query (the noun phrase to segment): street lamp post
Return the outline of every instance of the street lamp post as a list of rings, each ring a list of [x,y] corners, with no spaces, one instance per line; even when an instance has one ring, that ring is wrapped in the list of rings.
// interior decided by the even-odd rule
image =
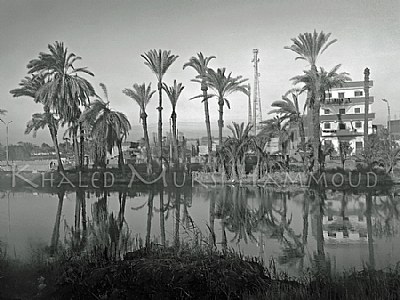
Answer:
[[[382,99],[383,102],[386,102],[388,110],[388,130],[389,136],[390,146],[392,141],[391,134],[391,119],[390,108],[389,101],[386,99]]]
[[[8,134],[9,136],[8,132],[9,124],[13,122],[13,121],[4,122],[4,121],[0,119],[1,122],[6,125],[6,158],[7,166],[9,166],[9,149]]]

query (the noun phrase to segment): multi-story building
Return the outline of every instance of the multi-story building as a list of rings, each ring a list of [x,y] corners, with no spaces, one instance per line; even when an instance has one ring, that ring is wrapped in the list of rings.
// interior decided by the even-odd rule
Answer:
[[[364,118],[365,97],[364,92],[364,81],[358,81],[356,82],[346,82],[342,87],[332,89],[326,93],[326,98],[325,103],[321,103],[320,117],[321,135],[321,140],[323,144],[331,143],[337,151],[340,143],[344,141],[349,142],[353,150],[352,154],[360,152],[363,148]],[[376,114],[371,111],[371,105],[374,100],[373,96],[369,96],[368,121],[368,134],[373,134],[373,129],[372,122]],[[373,81],[369,81],[369,87],[373,87]]]

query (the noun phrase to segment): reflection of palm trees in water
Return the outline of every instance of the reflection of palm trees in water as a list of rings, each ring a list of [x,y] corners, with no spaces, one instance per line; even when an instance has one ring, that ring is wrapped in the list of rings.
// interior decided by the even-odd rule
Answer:
[[[57,193],[58,199],[58,204],[55,222],[51,239],[50,250],[51,254],[54,254],[57,250],[58,245],[59,241],[61,216],[62,212],[64,196],[65,196],[65,192],[66,191],[62,190]]]
[[[221,188],[218,199],[215,217],[221,220],[222,234],[222,247],[226,250],[226,238],[224,238],[224,228],[235,234],[230,242],[240,243],[242,240],[246,243],[250,241],[257,244],[260,248],[260,255],[263,259],[264,249],[264,239],[275,238],[283,245],[283,254],[281,258],[282,263],[302,257],[304,253],[303,241],[300,239],[301,235],[297,235],[290,226],[292,217],[288,217],[288,212],[287,201],[290,200],[290,193],[281,193],[273,192],[268,189],[264,189],[259,187],[255,188],[254,193],[258,203],[258,209],[250,208],[248,201],[253,197],[249,188],[244,188],[237,186]],[[210,230],[213,231],[214,211],[214,203],[210,200]],[[275,199],[279,199],[280,207],[276,207],[277,203],[273,203]],[[257,231],[259,235],[258,241],[255,235]]]
[[[154,193],[153,189],[150,189],[149,191],[147,204],[148,206],[147,220],[146,233],[145,247],[150,247],[151,243],[150,234],[151,236],[151,227],[153,212],[153,203]]]
[[[372,225],[372,217],[371,219],[372,213],[372,194],[373,193],[369,192],[366,195],[366,212],[365,210],[367,226],[368,241],[369,257],[369,261],[370,267],[375,268],[375,263],[374,248],[373,244]]]
[[[232,242],[236,240],[238,244],[242,239],[247,243],[249,238],[253,242],[257,241],[253,234],[257,226],[257,221],[254,212],[248,206],[248,201],[247,188],[243,188],[238,186],[233,187],[228,187],[227,191],[230,197],[225,198],[225,216],[222,223],[226,224],[227,229],[235,234],[231,241]],[[231,199],[231,201],[226,201],[226,199]]]
[[[324,243],[323,228],[323,219],[325,206],[325,202],[326,196],[324,188],[317,187],[317,188],[309,190],[309,198],[312,205],[312,212],[313,216],[316,226],[316,234],[317,250],[314,254],[314,260],[316,267],[317,272],[325,272],[330,265],[327,261],[325,255]]]

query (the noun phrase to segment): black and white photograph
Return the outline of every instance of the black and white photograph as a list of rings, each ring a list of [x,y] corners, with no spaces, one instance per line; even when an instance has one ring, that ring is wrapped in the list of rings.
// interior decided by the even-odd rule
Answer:
[[[400,299],[400,0],[0,0],[0,300],[36,300],[199,299]]]

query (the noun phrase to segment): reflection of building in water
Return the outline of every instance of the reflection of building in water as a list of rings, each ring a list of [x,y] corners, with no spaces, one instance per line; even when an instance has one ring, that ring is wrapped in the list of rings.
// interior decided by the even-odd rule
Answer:
[[[351,198],[355,196],[350,194],[348,198],[346,194],[333,193],[332,198],[325,201],[325,212],[322,218],[322,231],[325,245],[334,244],[354,244],[367,243],[368,241],[367,218],[365,214],[366,210],[366,203],[365,196],[357,199]],[[313,236],[316,236],[317,229],[317,221],[313,217],[312,228]]]

